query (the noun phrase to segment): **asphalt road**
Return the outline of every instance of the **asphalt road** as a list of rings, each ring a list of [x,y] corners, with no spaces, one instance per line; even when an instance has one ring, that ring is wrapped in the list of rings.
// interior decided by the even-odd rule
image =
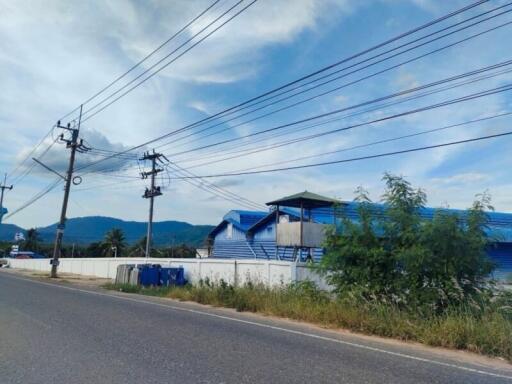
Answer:
[[[512,383],[512,370],[458,361],[424,350],[408,346],[392,345],[290,323],[166,300],[55,285],[26,279],[0,270],[0,384],[23,383],[103,384],[158,383],[399,383]]]

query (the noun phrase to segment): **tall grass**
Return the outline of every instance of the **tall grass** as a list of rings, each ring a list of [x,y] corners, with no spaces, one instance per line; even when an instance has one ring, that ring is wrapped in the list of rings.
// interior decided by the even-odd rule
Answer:
[[[233,308],[239,311],[247,311],[283,317],[317,324],[331,328],[343,328],[367,334],[420,342],[428,345],[467,350],[485,355],[502,357],[512,362],[512,296],[505,294],[501,297],[482,306],[469,306],[450,307],[441,314],[430,313],[427,311],[407,310],[394,305],[367,301],[354,297],[336,298],[318,289],[311,283],[303,283],[275,288],[253,285],[236,288],[222,282],[216,285],[206,282],[195,286],[160,288],[145,288],[141,287],[108,285],[107,288],[130,292],[196,302],[216,306]]]

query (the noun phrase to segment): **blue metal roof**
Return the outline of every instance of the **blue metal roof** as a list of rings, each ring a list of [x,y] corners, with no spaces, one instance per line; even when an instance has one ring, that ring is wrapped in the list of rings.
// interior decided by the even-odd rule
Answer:
[[[269,213],[268,213],[263,217],[252,225],[248,230],[248,232],[252,232],[253,233],[257,231],[260,227],[265,226],[270,222],[274,222],[275,220],[275,215],[276,211],[274,210]],[[298,218],[300,217],[300,211],[296,209],[290,208],[281,208],[280,206],[279,211],[282,214],[295,216],[293,217]]]
[[[268,212],[262,211],[235,210],[231,210],[222,218],[225,220],[232,220],[234,225],[236,223],[241,230],[246,231],[254,224],[260,220],[264,217],[268,215]]]
[[[492,212],[486,212],[489,220],[487,226],[487,235],[494,237],[497,241],[506,242],[512,242],[512,213]],[[439,208],[425,207],[420,209],[420,216],[425,219],[431,220],[436,213],[440,211],[458,215],[464,221],[469,211],[459,209]],[[358,202],[343,202],[342,206],[337,208],[338,212],[348,218],[355,220],[359,218],[358,210],[360,205]],[[317,222],[332,224],[333,208],[323,208],[321,209],[312,210],[313,220]],[[374,216],[381,217],[385,216],[386,205],[378,203],[371,203],[370,207]]]
[[[274,212],[250,211],[240,211],[236,210],[230,212],[224,216],[224,219],[231,219],[235,216],[238,221],[234,220],[239,228],[245,232],[249,231],[254,232],[271,221],[270,217],[275,217]],[[492,237],[501,242],[512,242],[512,213],[492,212],[486,212],[488,216],[489,220],[487,227],[487,234]],[[336,209],[337,213],[354,220],[358,220],[359,217],[358,210],[360,203],[356,202],[342,202],[341,206],[334,208],[330,207],[311,209],[312,220],[319,223],[329,224],[333,224],[333,210]],[[458,215],[463,221],[468,214],[468,210],[426,207],[420,210],[420,216],[429,220],[433,218],[436,212],[442,211]],[[371,203],[371,209],[374,216],[381,217],[385,216],[386,205],[379,203]],[[300,217],[300,210],[293,208],[280,208],[280,212]]]
[[[252,225],[259,221],[267,215],[268,215],[268,212],[260,211],[236,210],[231,210],[223,217],[223,221],[216,226],[209,234],[208,237],[214,237],[218,232],[222,230],[227,223],[231,223],[234,227],[241,231],[245,233]]]

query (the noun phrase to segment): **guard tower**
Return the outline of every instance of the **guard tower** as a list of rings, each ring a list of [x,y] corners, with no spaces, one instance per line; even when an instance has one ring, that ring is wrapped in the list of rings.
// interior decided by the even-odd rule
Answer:
[[[342,203],[341,201],[316,194],[306,191],[289,196],[267,203],[268,206],[273,206],[276,213],[276,258],[278,258],[280,247],[293,247],[294,260],[299,261],[303,259],[304,253],[307,260],[312,260],[312,255],[313,249],[322,247],[325,237],[325,229],[328,224],[335,224],[334,206]],[[322,222],[314,222],[312,212],[320,208],[332,208],[329,215],[324,214]],[[289,216],[279,214],[281,208],[285,208],[298,209],[298,220],[289,219]],[[331,221],[327,222],[325,218],[330,216],[332,215]]]

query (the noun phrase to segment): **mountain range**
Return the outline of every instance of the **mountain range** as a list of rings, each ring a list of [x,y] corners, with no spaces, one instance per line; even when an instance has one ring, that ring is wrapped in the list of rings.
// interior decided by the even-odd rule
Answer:
[[[147,227],[147,222],[125,221],[117,218],[98,216],[83,217],[71,218],[67,220],[64,238],[64,243],[87,244],[100,241],[104,238],[106,232],[114,228],[118,228],[122,230],[125,236],[127,243],[132,244],[139,240],[146,235]],[[153,240],[155,245],[160,246],[185,244],[198,247],[203,245],[207,235],[214,227],[210,225],[193,225],[185,222],[173,221],[153,222]],[[11,224],[2,224],[0,227],[0,241],[12,241],[17,232],[21,232],[25,234],[26,230],[18,226]],[[54,240],[57,224],[37,228],[40,238],[42,242],[51,242]]]

